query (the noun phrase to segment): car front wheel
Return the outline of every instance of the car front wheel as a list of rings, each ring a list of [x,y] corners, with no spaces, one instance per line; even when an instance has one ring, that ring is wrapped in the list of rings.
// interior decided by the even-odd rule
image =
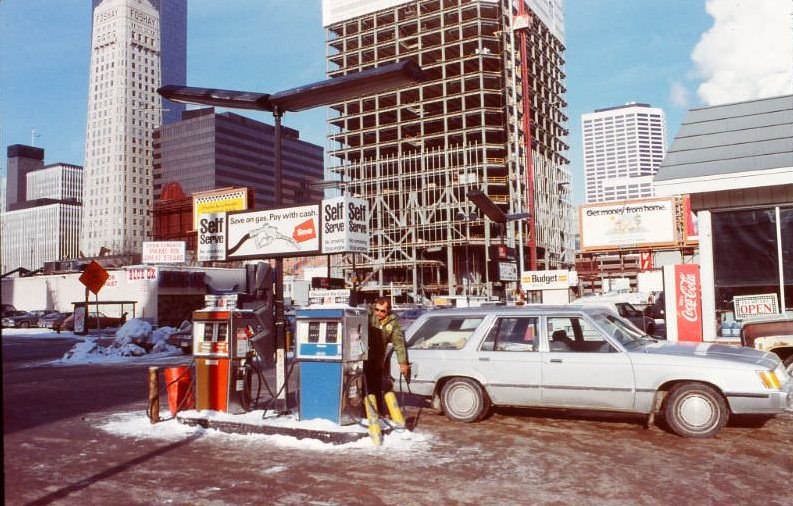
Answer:
[[[683,437],[694,438],[705,438],[714,436],[726,425],[729,415],[728,408],[726,402],[719,392],[707,385],[698,383],[683,383],[675,386],[671,389],[667,397],[664,408],[664,418],[672,430],[677,434]]]
[[[30,326],[31,325],[27,322],[21,322],[20,325],[21,328],[29,328]]]
[[[481,418],[489,408],[490,402],[486,394],[479,383],[469,378],[454,378],[447,382],[444,386],[441,392],[441,405],[445,414],[450,420],[467,423],[474,422]]]

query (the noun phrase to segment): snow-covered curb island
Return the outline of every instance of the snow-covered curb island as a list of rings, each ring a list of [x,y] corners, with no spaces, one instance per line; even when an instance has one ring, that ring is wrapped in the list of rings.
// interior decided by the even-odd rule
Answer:
[[[376,453],[393,450],[419,452],[430,451],[433,435],[424,432],[394,431],[383,437],[383,446],[374,446],[370,438],[366,437],[357,441],[343,444],[332,444],[309,438],[299,439],[288,435],[260,434],[231,434],[212,429],[186,425],[172,419],[152,425],[145,413],[139,412],[116,413],[96,426],[102,430],[114,435],[142,440],[147,439],[178,440],[193,436],[207,437],[230,442],[236,441],[249,447],[252,442],[273,445],[278,447],[317,451],[342,453],[351,449],[366,450]],[[324,430],[332,429],[337,431],[344,430],[353,431],[362,429],[358,426],[340,427],[327,420],[314,420],[300,421],[291,416],[263,419],[263,412],[259,410],[240,415],[233,415],[210,411],[190,411],[185,414],[199,414],[204,417],[220,420],[226,420],[244,423]],[[163,412],[164,417],[169,415]]]

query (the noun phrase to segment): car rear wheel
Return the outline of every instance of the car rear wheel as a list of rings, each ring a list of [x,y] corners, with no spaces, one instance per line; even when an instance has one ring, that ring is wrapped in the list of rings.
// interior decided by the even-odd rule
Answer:
[[[30,326],[29,322],[21,322],[19,326],[22,328],[29,328]]]
[[[715,436],[726,424],[729,416],[729,412],[726,402],[719,392],[707,385],[698,383],[681,383],[672,388],[667,397],[664,408],[664,418],[672,430],[677,434],[683,437],[694,438],[705,438]]]
[[[447,382],[444,386],[441,392],[441,406],[445,414],[450,420],[455,421],[468,423],[477,421],[486,413],[490,406],[490,402],[486,394],[479,383],[469,378],[454,378]]]

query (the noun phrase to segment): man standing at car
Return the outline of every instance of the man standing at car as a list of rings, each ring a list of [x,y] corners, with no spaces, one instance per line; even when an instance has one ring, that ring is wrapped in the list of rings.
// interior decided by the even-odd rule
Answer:
[[[400,373],[408,379],[410,369],[407,357],[406,346],[403,331],[395,315],[391,313],[391,307],[389,299],[385,297],[379,297],[369,309],[369,317],[368,358],[364,364],[364,369],[368,392],[376,396],[379,412],[383,413],[385,408],[383,397],[383,375],[386,349],[389,342],[393,345],[399,363]]]

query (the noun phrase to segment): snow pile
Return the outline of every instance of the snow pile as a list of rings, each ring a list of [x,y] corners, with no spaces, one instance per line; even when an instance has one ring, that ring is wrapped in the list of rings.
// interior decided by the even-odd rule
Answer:
[[[130,343],[140,343],[147,342],[152,333],[152,327],[150,323],[144,320],[135,318],[127,321],[116,333],[114,344],[120,347]]]
[[[116,332],[113,342],[106,346],[100,345],[94,337],[89,337],[84,341],[73,346],[57,363],[83,363],[112,362],[125,357],[137,357],[160,354],[169,354],[179,351],[179,349],[167,343],[167,338],[176,330],[171,327],[162,327],[153,331],[150,323],[140,319],[130,319]]]

